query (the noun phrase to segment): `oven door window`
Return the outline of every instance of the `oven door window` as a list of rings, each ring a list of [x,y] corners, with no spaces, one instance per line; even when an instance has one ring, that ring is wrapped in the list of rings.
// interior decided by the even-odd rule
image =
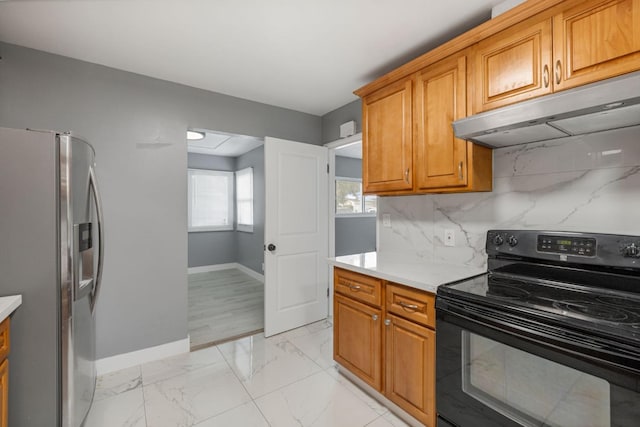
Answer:
[[[525,426],[536,426],[565,427],[569,426],[592,427],[610,427],[610,384],[605,380],[594,376],[534,355],[467,331],[462,331],[462,387],[464,392],[503,415]]]

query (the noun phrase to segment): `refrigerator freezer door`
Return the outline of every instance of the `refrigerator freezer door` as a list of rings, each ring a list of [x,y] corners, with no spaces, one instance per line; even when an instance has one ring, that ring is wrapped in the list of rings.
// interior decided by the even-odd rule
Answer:
[[[98,228],[90,225],[97,222],[97,216],[92,208],[93,204],[90,178],[94,160],[93,149],[85,142],[67,135],[60,135],[60,166],[61,196],[60,202],[62,267],[62,367],[62,427],[79,427],[84,420],[91,405],[95,388],[95,320],[91,309],[95,266],[97,258],[93,249],[99,238],[95,232]]]

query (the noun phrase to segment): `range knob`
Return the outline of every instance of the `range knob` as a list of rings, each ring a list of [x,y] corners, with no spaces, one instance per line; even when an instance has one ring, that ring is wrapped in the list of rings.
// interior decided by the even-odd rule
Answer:
[[[507,243],[512,247],[516,246],[518,244],[518,240],[517,239],[514,235],[510,235],[507,240]]]
[[[500,235],[496,235],[493,239],[493,243],[497,246],[499,246],[503,244],[504,242],[504,238]]]
[[[640,258],[640,246],[635,244],[636,243],[632,243],[624,247],[623,252],[623,256],[626,257]]]

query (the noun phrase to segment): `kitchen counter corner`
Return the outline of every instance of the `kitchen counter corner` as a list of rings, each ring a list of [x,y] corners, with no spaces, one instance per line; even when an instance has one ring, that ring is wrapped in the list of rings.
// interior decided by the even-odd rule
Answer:
[[[4,321],[11,314],[21,305],[22,301],[22,295],[12,295],[8,296],[0,297],[0,322]]]
[[[435,293],[440,285],[468,278],[485,272],[483,268],[464,265],[433,261],[413,262],[404,262],[396,257],[375,252],[370,252],[359,254],[341,256],[329,259],[329,263],[335,266],[360,273],[430,292]]]

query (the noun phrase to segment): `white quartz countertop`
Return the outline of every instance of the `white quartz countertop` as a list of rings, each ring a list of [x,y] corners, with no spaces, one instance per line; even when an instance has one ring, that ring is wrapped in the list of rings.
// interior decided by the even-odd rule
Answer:
[[[432,261],[410,262],[403,261],[396,256],[382,254],[375,252],[342,256],[328,259],[331,265],[382,279],[391,281],[429,292],[435,293],[438,286],[484,273],[485,269],[464,265]]]
[[[21,295],[14,295],[8,296],[0,297],[0,322],[4,321],[16,309],[21,305],[22,299]]]

